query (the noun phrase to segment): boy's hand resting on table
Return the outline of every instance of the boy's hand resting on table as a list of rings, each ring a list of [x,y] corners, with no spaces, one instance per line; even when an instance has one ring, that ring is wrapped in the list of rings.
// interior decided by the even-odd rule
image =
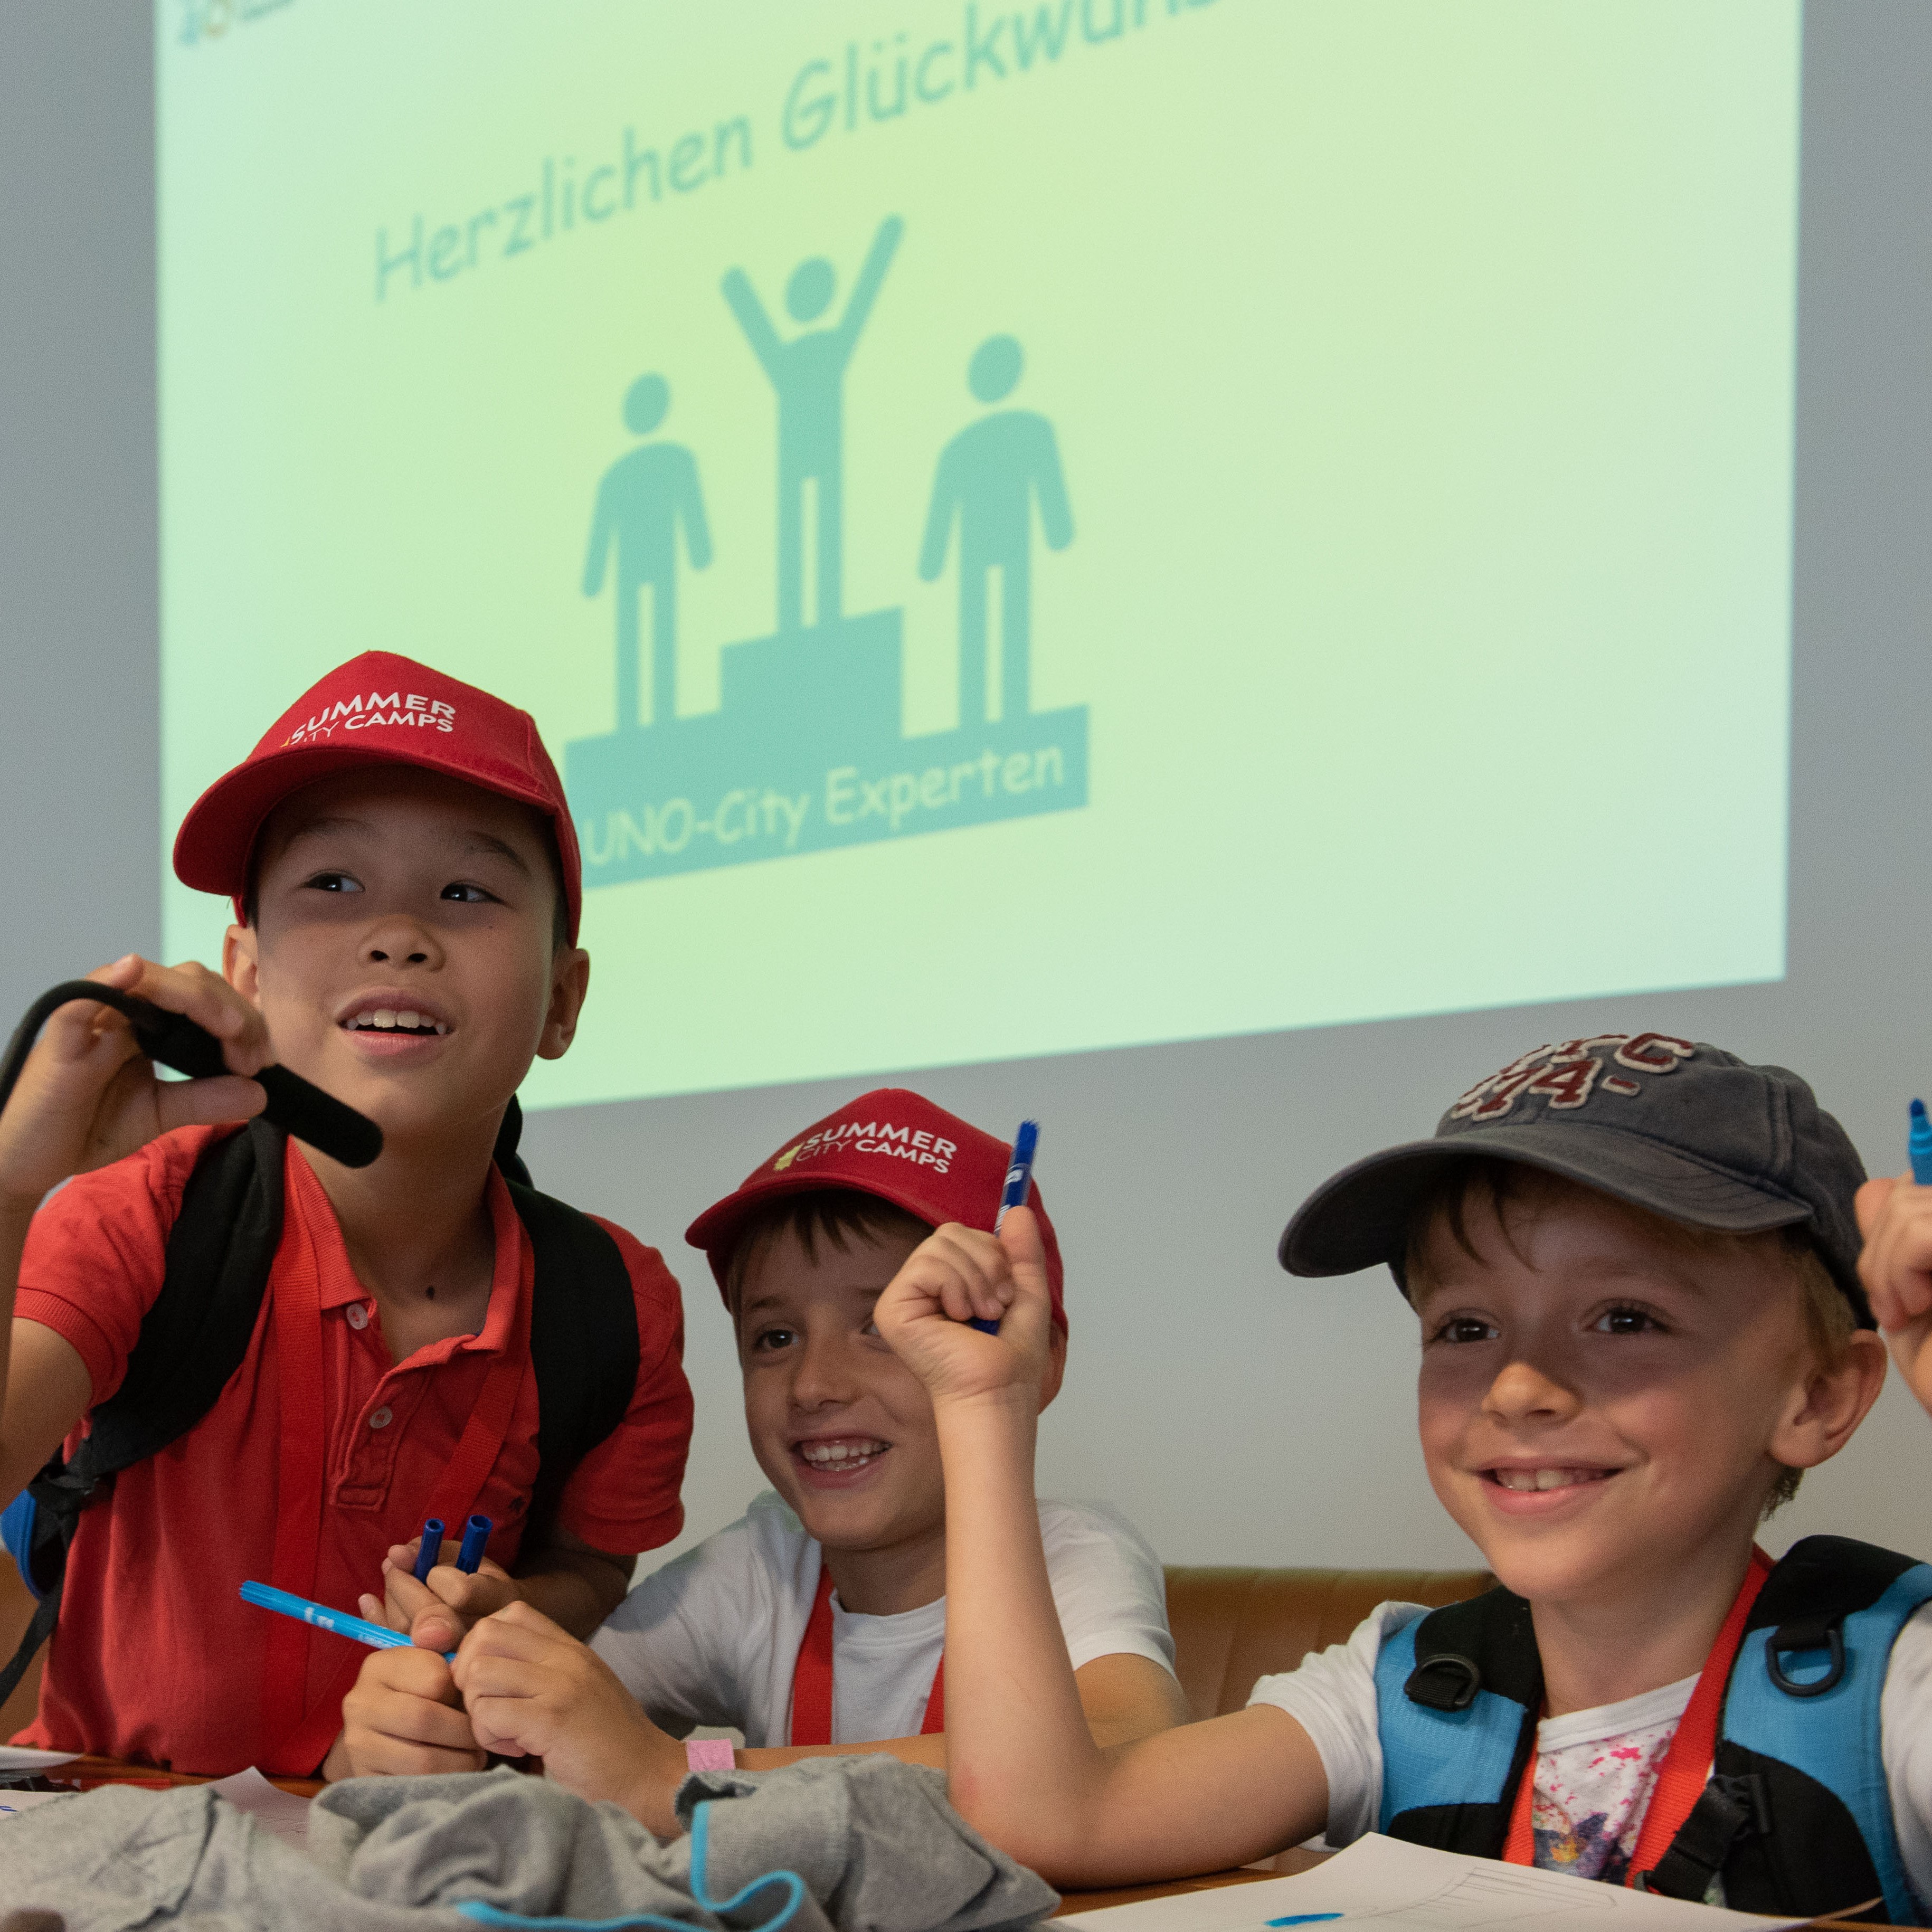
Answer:
[[[610,1669],[594,1652],[528,1604],[519,1602],[477,1624],[461,1645],[453,1671],[476,1742],[483,1749],[508,1756],[542,1756],[547,1776],[586,1801],[615,1801],[660,1837],[678,1833],[670,1800],[688,1771],[685,1747],[653,1725]]]
[[[220,1041],[230,1074],[209,1079],[162,1082],[137,1048],[127,1021],[110,1008],[73,1000],[50,1016],[0,1119],[0,1205],[30,1214],[48,1191],[71,1176],[117,1161],[160,1135],[182,1126],[243,1120],[261,1112],[266,1096],[250,1076],[272,1058],[261,1014],[218,976],[196,963],[166,969],[131,955],[88,975],[91,979],[193,1019]]]
[[[999,1235],[952,1223],[944,1224],[913,1252],[878,1300],[873,1317],[878,1333],[920,1378],[935,1403],[1016,1396],[1034,1411],[1040,1404],[1051,1357],[1051,1299],[1043,1248],[1033,1213],[1022,1206],[1010,1210]],[[999,1333],[990,1335],[967,1325],[974,1318],[999,1322]]]
[[[1858,1190],[1856,1206],[1864,1244],[1858,1267],[1875,1316],[1898,1367],[1922,1405],[1932,1412],[1932,1186],[1915,1186],[1908,1175],[1868,1180]]]

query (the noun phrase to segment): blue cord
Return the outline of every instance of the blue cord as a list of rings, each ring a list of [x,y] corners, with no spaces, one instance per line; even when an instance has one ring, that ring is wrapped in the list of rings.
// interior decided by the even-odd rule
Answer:
[[[796,1873],[782,1868],[756,1877],[728,1899],[719,1902],[710,1898],[704,1875],[708,1844],[708,1812],[712,1800],[697,1805],[691,1830],[691,1882],[693,1899],[704,1910],[719,1916],[737,1909],[764,1887],[778,1883],[788,1888],[783,1908],[755,1932],[780,1932],[792,1922],[806,1894],[804,1882]],[[477,1924],[504,1928],[533,1928],[533,1932],[626,1932],[626,1928],[649,1928],[649,1932],[693,1932],[688,1920],[674,1920],[652,1912],[594,1920],[554,1916],[530,1916],[506,1912],[480,1900],[458,1903],[454,1910]]]

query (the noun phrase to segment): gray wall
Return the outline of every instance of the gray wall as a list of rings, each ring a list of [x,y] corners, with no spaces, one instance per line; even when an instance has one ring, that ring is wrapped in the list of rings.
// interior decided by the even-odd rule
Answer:
[[[1923,751],[1932,710],[1932,21],[1926,0],[1813,0],[1807,27],[1801,289],[1790,975],[1782,985],[1498,1012],[922,1073],[917,1082],[945,1104],[997,1128],[1030,1111],[1046,1123],[1041,1178],[1070,1259],[1071,1372],[1042,1438],[1042,1489],[1115,1499],[1172,1561],[1456,1563],[1468,1553],[1422,1479],[1411,1415],[1414,1326],[1385,1278],[1292,1283],[1273,1266],[1274,1239],[1303,1191],[1348,1157],[1426,1130],[1448,1098],[1528,1045],[1622,1025],[1694,1034],[1806,1072],[1876,1166],[1899,1166],[1904,1099],[1932,1083]],[[0,881],[0,1015],[58,976],[156,940],[156,606],[152,112],[146,9],[134,4],[0,8],[0,813],[9,832]],[[686,1502],[700,1533],[734,1515],[758,1480],[742,1442],[727,1327],[702,1264],[676,1231],[782,1137],[850,1095],[840,1083],[585,1109],[534,1121],[527,1144],[540,1178],[664,1246],[687,1288],[699,1420]],[[1894,1386],[1850,1451],[1811,1480],[1774,1540],[1827,1526],[1913,1548],[1932,1548],[1918,1481],[1888,1474],[1932,1462],[1932,1425]],[[1551,916],[1610,922],[1641,898],[1641,880],[1552,881]],[[1610,693],[1598,725],[1610,748],[1634,694]],[[1684,722],[1684,756],[1722,718]],[[1652,728],[1669,716],[1668,692],[1648,693]],[[1485,855],[1470,851],[1469,890],[1483,890]],[[1703,856],[1689,845],[1664,862],[1694,869]]]

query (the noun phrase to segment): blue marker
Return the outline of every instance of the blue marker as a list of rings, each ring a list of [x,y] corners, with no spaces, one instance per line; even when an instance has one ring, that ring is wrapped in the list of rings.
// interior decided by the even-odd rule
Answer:
[[[1928,1120],[1926,1107],[1922,1100],[1915,1099],[1911,1102],[1908,1145],[1909,1157],[1915,1184],[1920,1186],[1932,1185],[1932,1120]]]
[[[1264,1922],[1270,1928],[1289,1927],[1340,1920],[1346,1915],[1340,1912],[1330,1911],[1315,1912],[1293,1914]]]
[[[375,1648],[412,1647],[410,1636],[254,1580],[242,1584],[239,1594],[245,1602]],[[446,1658],[453,1661],[455,1652],[445,1653]]]
[[[419,1582],[426,1582],[428,1574],[438,1562],[446,1526],[442,1519],[430,1517],[425,1520],[422,1531],[419,1549],[414,1567],[414,1577]]]
[[[1040,1132],[1037,1122],[1029,1119],[1021,1122],[1012,1150],[997,1212],[994,1232],[998,1234],[1010,1209],[1025,1204],[1030,1190]],[[987,1334],[998,1334],[999,1324],[997,1321],[969,1317],[969,1324]]]
[[[484,1514],[472,1514],[466,1522],[455,1568],[465,1574],[473,1574],[478,1570],[494,1527],[493,1520]]]

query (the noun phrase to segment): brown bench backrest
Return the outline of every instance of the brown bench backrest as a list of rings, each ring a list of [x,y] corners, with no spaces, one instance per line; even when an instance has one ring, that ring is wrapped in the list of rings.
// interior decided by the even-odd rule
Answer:
[[[1285,1569],[1222,1567],[1169,1567],[1166,1572],[1168,1613],[1176,1646],[1177,1673],[1196,1720],[1243,1708],[1257,1678],[1294,1669],[1308,1652],[1342,1641],[1378,1603],[1395,1599],[1438,1606],[1476,1595],[1493,1583],[1490,1574],[1482,1570]]]
[[[1390,1599],[1439,1606],[1478,1594],[1493,1580],[1486,1572],[1233,1568],[1169,1568],[1166,1572],[1168,1612],[1176,1643],[1178,1675],[1196,1719],[1242,1708],[1257,1677],[1294,1668],[1309,1651],[1342,1641],[1376,1604]],[[32,1613],[33,1602],[10,1559],[0,1554],[0,1660],[10,1655]],[[0,1741],[32,1720],[40,1675],[39,1659],[0,1713]]]

